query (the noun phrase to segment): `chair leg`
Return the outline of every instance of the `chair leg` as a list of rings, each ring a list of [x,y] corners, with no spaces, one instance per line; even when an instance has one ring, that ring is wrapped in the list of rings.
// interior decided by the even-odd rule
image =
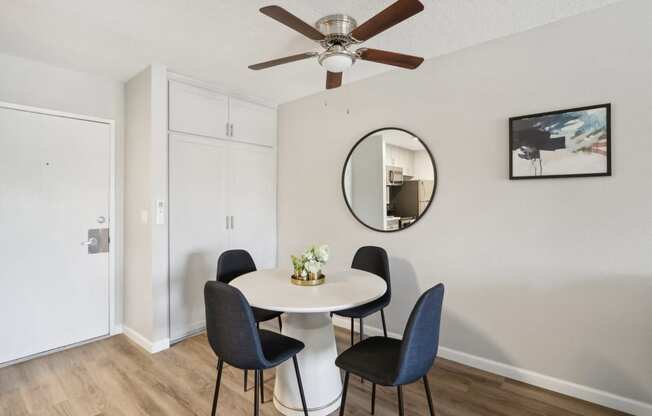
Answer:
[[[278,316],[279,331],[282,332],[282,321],[281,316]]]
[[[381,316],[383,328],[384,336],[385,337],[389,336],[387,334],[386,320],[385,322],[385,320],[384,309],[381,309]]]
[[[435,416],[435,412],[432,399],[428,379],[426,374],[423,378],[423,381],[428,402],[429,409],[430,413],[430,416]]]
[[[254,416],[259,416],[259,371],[255,369],[255,375],[254,380],[255,378],[254,395]]]
[[[374,415],[375,411],[375,403],[376,389],[376,385],[374,382],[372,385],[371,408],[371,414]]]
[[[248,370],[244,370],[244,392],[246,392],[248,387],[247,385],[248,383]]]
[[[264,396],[264,383],[263,370],[259,370],[260,378],[260,388],[261,404],[264,404],[265,401]]]
[[[349,379],[349,372],[345,372],[345,377],[343,385],[343,389],[340,408],[339,416],[344,416],[346,399],[348,387]]]
[[[218,398],[222,372],[223,366],[223,361],[221,358],[218,360],[217,373],[217,378],[216,383],[213,400],[212,407],[212,411],[210,415],[215,416],[216,412]]]
[[[301,378],[299,369],[298,362],[296,355],[294,356],[293,357],[293,361],[299,389],[304,415],[304,416],[308,416],[307,406],[306,404],[304,392]]]
[[[351,339],[350,342],[350,346],[353,347],[354,343],[354,318],[351,318],[351,326],[350,335]]]
[[[364,329],[363,318],[361,318],[359,319],[360,329],[360,334],[359,341],[362,342],[364,338]],[[364,378],[361,377],[361,383],[365,384],[364,383]]]
[[[399,416],[404,416],[404,410],[403,397],[402,386],[399,385],[397,388],[398,392],[398,400],[399,412]]]

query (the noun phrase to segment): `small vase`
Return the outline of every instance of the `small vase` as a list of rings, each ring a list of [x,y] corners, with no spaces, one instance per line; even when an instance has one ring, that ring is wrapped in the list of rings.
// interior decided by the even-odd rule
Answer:
[[[308,273],[306,277],[297,276],[296,274],[291,276],[291,282],[296,285],[303,286],[314,286],[323,284],[325,281],[325,275],[320,272],[316,273]]]

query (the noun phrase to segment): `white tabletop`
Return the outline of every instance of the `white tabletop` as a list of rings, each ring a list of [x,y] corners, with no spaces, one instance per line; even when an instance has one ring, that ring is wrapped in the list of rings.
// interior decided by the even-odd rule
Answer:
[[[267,269],[245,274],[233,280],[230,284],[239,289],[247,299],[251,306],[276,311],[299,313],[315,313],[337,311],[359,306],[379,298],[386,292],[387,286],[384,280],[375,274],[355,269],[350,269],[335,273],[326,274],[326,280],[324,284],[317,286],[298,286],[291,283],[290,278],[291,272],[286,269]]]

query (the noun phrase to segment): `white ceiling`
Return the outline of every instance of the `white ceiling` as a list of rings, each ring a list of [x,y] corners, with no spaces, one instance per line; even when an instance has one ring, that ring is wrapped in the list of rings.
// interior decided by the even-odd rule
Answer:
[[[261,61],[307,51],[320,50],[318,45],[257,11],[264,5],[277,4],[310,23],[327,14],[339,12],[352,15],[360,24],[393,1],[389,0],[190,0],[13,0],[0,0],[0,52],[27,58],[124,81],[151,63],[162,63],[176,72],[214,83],[230,93],[257,98],[272,104],[286,102],[324,89],[325,73],[315,60],[301,61],[262,71],[250,71],[247,65]],[[499,37],[519,32],[612,3],[619,0],[422,0],[426,8],[423,12],[366,42],[366,46],[418,55],[430,58]],[[344,75],[344,84],[390,70],[402,70],[378,64],[360,61]]]

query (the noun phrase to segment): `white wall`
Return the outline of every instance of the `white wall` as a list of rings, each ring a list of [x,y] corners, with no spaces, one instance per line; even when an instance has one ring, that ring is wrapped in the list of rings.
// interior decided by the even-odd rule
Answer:
[[[311,242],[328,243],[332,249],[331,271],[349,265],[355,249],[364,244],[378,244],[389,251],[394,293],[387,315],[391,331],[401,333],[409,312],[418,295],[439,281],[447,286],[441,343],[447,348],[470,354],[475,361],[515,369],[513,375],[525,380],[535,372],[531,382],[551,381],[551,387],[633,412],[652,414],[652,385],[652,255],[652,194],[650,190],[652,143],[652,1],[630,0],[590,13],[425,62],[418,71],[396,71],[280,106],[279,118],[279,257],[281,265]],[[383,234],[368,230],[349,215],[340,190],[341,167],[351,146],[369,131],[386,126],[402,127],[419,135],[434,153],[440,181],[432,208],[418,224],[400,233]],[[604,102],[613,103],[613,177],[519,181],[508,181],[508,117]]]
[[[167,215],[168,184],[167,173],[168,152],[167,129],[167,69],[160,65],[152,65],[128,81],[126,85],[127,132],[125,142],[126,149],[125,184],[125,289],[125,333],[152,353],[168,346],[168,238]],[[164,201],[166,209],[164,223],[156,224],[156,200]]]
[[[125,316],[124,323],[128,334],[133,331],[148,339],[152,339],[152,322],[151,257],[150,209],[149,204],[151,193],[149,187],[150,173],[151,123],[150,119],[151,95],[151,71],[147,69],[131,79],[126,85],[126,102],[125,179],[125,243],[124,270],[125,298],[124,302]]]
[[[351,188],[351,198],[350,203],[359,218],[367,224],[378,229],[384,229],[385,214],[384,187],[383,138],[379,135],[374,135],[359,143],[351,157],[350,166]]]
[[[114,120],[116,124],[116,169],[117,173],[116,188],[116,218],[113,219],[116,231],[121,236],[123,232],[122,210],[123,200],[124,84],[94,76],[4,54],[0,54],[0,101]],[[123,290],[122,269],[122,248],[120,239],[116,238],[116,300],[116,324],[122,323],[122,295]]]

